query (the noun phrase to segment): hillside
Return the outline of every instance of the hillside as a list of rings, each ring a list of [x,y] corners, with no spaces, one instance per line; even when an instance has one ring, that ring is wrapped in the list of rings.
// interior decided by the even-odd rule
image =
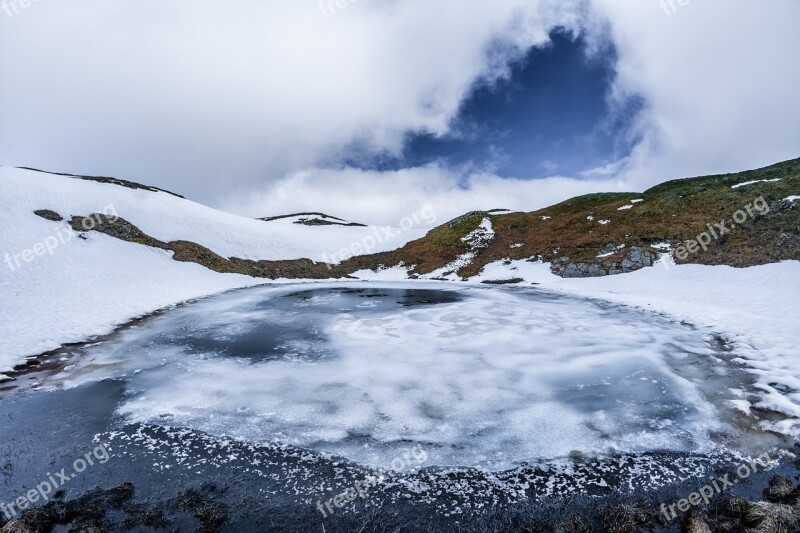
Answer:
[[[339,249],[349,249],[364,240],[366,234],[353,233],[349,242],[344,238],[337,243],[319,242],[319,235],[311,238],[312,245],[329,252],[311,251],[303,257],[254,258],[252,251],[222,253],[190,237],[161,241],[123,217],[113,220],[100,216],[94,230],[119,238],[175,252],[174,260],[197,263],[217,272],[243,274],[259,278],[320,279],[345,277],[362,270],[379,270],[403,265],[410,277],[458,280],[477,276],[489,264],[522,260],[549,263],[553,272],[562,277],[594,277],[626,273],[653,265],[661,254],[669,253],[678,264],[726,265],[742,267],[772,263],[788,259],[800,259],[800,213],[795,202],[800,191],[800,158],[757,170],[731,174],[670,181],[641,193],[604,193],[581,196],[528,214],[498,210],[472,212],[446,223],[393,251],[361,255],[340,261],[334,259]],[[327,215],[308,213],[273,219],[307,225],[297,218]],[[94,214],[86,211],[72,219],[73,229],[79,231],[80,218]],[[309,224],[331,225],[348,231],[340,224]]]
[[[553,272],[564,277],[588,277],[627,272],[652,265],[661,253],[670,252],[678,264],[726,265],[740,267],[766,264],[788,259],[800,259],[800,210],[797,205],[800,193],[800,158],[761,169],[738,173],[677,180],[664,183],[641,193],[610,193],[581,196],[544,209],[528,213],[497,214],[490,212],[472,212],[436,228],[423,238],[409,243],[398,251],[351,260],[353,268],[406,265],[410,275],[463,279],[478,275],[486,265],[496,262],[530,259],[551,263]],[[683,253],[680,246],[700,237],[696,251]],[[479,243],[467,237],[477,231],[488,234]]]

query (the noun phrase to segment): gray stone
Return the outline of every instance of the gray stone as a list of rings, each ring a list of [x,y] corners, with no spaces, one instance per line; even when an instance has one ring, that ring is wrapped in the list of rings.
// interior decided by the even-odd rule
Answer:
[[[56,212],[51,210],[44,209],[42,210],[37,210],[33,213],[38,216],[47,220],[54,221],[59,221],[64,220],[62,216]]]
[[[606,271],[599,265],[591,264],[588,270],[588,276],[593,277],[598,277],[606,275]]]
[[[623,260],[621,264],[623,272],[631,272],[654,265],[655,255],[637,246],[633,246]]]
[[[632,272],[643,268],[653,266],[656,256],[652,253],[639,246],[632,246],[621,262],[611,261],[604,264],[572,262],[569,257],[561,257],[552,262],[551,271],[558,276],[566,278],[576,278],[597,277]],[[605,248],[616,250],[616,245],[610,244]]]

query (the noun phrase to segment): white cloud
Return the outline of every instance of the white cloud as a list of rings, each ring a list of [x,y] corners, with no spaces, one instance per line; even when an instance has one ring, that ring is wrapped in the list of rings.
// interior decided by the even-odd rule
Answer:
[[[798,64],[800,5],[796,0],[693,0],[668,16],[656,0],[503,0],[474,2],[461,0],[360,0],[326,18],[315,0],[142,1],[126,0],[51,2],[38,2],[11,18],[0,14],[0,162],[87,173],[111,174],[168,188],[210,204],[260,216],[298,210],[330,210],[331,214],[371,222],[391,222],[425,203],[434,202],[442,217],[480,208],[532,209],[579,194],[603,190],[640,190],[668,178],[756,167],[800,155],[800,100],[795,95],[800,79]],[[313,170],[357,140],[376,150],[398,150],[407,131],[443,132],[476,79],[503,76],[509,61],[547,40],[548,31],[557,25],[586,29],[590,43],[612,39],[619,57],[612,98],[639,94],[646,104],[629,136],[642,139],[629,158],[583,173],[583,179],[556,178],[526,182],[432,166],[389,173]]]
[[[800,101],[797,97],[797,88],[800,84],[800,32],[795,28],[800,17],[800,2],[793,0],[693,0],[683,5],[673,2],[677,9],[663,9],[659,1],[591,0],[599,18],[608,22],[611,36],[619,52],[618,77],[615,87],[617,94],[640,94],[645,98],[646,108],[639,118],[636,131],[643,139],[618,173],[642,188],[673,178],[749,169],[800,156]]]
[[[113,174],[176,189],[202,201],[217,201],[221,191],[252,186],[335,157],[343,147],[357,140],[376,150],[398,151],[406,131],[447,132],[448,123],[476,79],[503,76],[509,60],[521,56],[530,46],[547,42],[549,29],[556,23],[576,23],[577,17],[564,7],[578,1],[502,0],[467,2],[460,0],[376,0],[352,3],[326,19],[315,0],[191,0],[136,1],[130,0],[40,2],[12,18],[0,17],[0,159],[5,164],[24,164],[77,172]]]
[[[583,180],[561,177],[532,181],[501,178],[491,174],[462,172],[437,165],[388,172],[366,171],[353,169],[333,170],[315,169],[294,173],[270,185],[264,192],[239,198],[230,198],[228,207],[254,217],[306,211],[312,208],[354,221],[375,224],[396,224],[404,217],[424,206],[431,205],[436,212],[438,225],[472,210],[505,209],[529,211],[548,206],[571,196],[604,190],[611,191],[627,191],[629,185],[617,180]]]

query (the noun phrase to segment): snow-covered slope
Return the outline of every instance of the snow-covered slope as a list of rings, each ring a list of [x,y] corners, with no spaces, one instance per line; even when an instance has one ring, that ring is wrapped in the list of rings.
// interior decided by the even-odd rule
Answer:
[[[185,240],[196,242],[221,255],[253,259],[293,259],[306,257],[320,262],[325,254],[335,258],[340,250],[359,243],[375,244],[365,251],[376,252],[395,248],[425,233],[420,228],[387,232],[375,227],[308,226],[288,224],[272,224],[224,213],[164,192],[155,192],[0,166],[0,340],[0,372],[6,371],[30,356],[94,335],[108,333],[114,326],[135,317],[184,300],[261,282],[243,275],[218,274],[198,265],[173,261],[170,253],[118,240],[93,231],[79,239],[66,223],[49,221],[34,214],[33,210],[50,209],[65,217],[110,211],[134,224],[150,236],[164,241]],[[21,257],[27,249],[29,261]]]
[[[365,241],[376,244],[369,246],[371,253],[393,250],[426,234],[425,228],[415,227],[405,231],[397,227],[389,234],[376,227],[350,227],[338,226],[312,227],[294,224],[275,224],[222,212],[203,205],[162,192],[151,192],[20,169],[0,166],[0,205],[17,213],[32,216],[32,211],[38,209],[51,209],[65,217],[95,213],[113,205],[117,215],[139,227],[145,234],[165,242],[180,240],[191,241],[205,246],[221,256],[258,260],[273,260],[306,258],[323,262],[323,255],[333,255],[343,248],[348,248],[354,243]]]

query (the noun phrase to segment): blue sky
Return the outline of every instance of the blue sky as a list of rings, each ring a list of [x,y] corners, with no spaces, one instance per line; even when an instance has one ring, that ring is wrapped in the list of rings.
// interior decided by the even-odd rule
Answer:
[[[634,144],[625,135],[641,106],[641,100],[632,95],[620,109],[611,109],[608,97],[613,81],[617,55],[609,42],[602,49],[588,52],[586,40],[580,35],[561,29],[550,32],[550,42],[547,46],[530,48],[524,56],[509,65],[510,75],[493,83],[476,82],[460,106],[447,134],[440,136],[429,133],[408,133],[401,155],[365,154],[356,146],[338,162],[358,168],[391,170],[440,162],[452,166],[471,166],[490,170],[501,176],[528,179],[544,178],[555,174],[576,175],[583,171],[608,164],[628,155]]]

